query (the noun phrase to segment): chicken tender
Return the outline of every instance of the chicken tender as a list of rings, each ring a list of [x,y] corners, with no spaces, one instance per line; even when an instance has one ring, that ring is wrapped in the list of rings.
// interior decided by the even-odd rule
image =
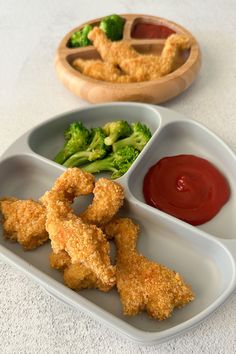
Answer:
[[[33,249],[45,243],[48,239],[48,234],[45,228],[46,217],[45,213],[45,209],[42,204],[33,200],[19,200],[15,198],[6,198],[0,201],[0,207],[3,217],[3,227],[5,236],[13,241],[16,241],[23,246],[24,249],[28,250]]]
[[[74,60],[72,64],[74,68],[78,70],[85,75],[86,75],[95,79],[109,82],[113,82],[126,83],[133,82],[134,80],[131,76],[123,74],[122,71],[112,64],[105,62],[100,61],[102,60],[84,60],[79,58]]]
[[[81,263],[72,264],[70,257],[66,251],[61,251],[56,254],[53,251],[50,256],[50,263],[51,267],[59,270],[64,272],[64,281],[66,285],[70,288],[75,290],[79,290],[87,288],[96,288],[102,291],[106,292],[110,290],[112,286],[110,285],[105,285],[96,277],[95,273],[88,269]]]
[[[175,307],[182,307],[195,298],[190,286],[186,285],[180,275],[164,266],[149,260],[145,257],[137,252],[136,247],[137,236],[139,231],[139,226],[134,224],[131,219],[125,218],[120,218],[108,223],[105,227],[105,231],[109,238],[114,237],[117,250],[117,286],[123,306],[124,315],[135,315],[144,309],[152,317],[159,320],[163,320],[171,316],[172,312]]]
[[[54,252],[65,251],[69,254],[72,264],[81,263],[95,274],[101,282],[108,286],[114,285],[115,281],[115,268],[110,264],[109,252],[110,248],[107,240],[101,229],[93,225],[86,224],[72,212],[71,205],[75,196],[92,192],[94,184],[94,177],[88,173],[84,172],[77,168],[70,168],[57,179],[51,191],[46,192],[41,199],[45,206],[47,211],[46,226],[51,242],[52,247]]]
[[[102,225],[110,221],[116,214],[123,204],[124,196],[124,191],[121,185],[117,183],[106,178],[101,178],[95,183],[95,187],[93,191],[94,197],[92,203],[80,216],[84,222],[91,224]]]

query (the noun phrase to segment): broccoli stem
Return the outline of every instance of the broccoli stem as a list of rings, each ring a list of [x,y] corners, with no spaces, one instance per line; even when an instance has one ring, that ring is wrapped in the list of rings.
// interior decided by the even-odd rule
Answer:
[[[63,165],[66,167],[74,167],[79,166],[88,162],[89,160],[90,152],[82,151],[83,152],[78,152],[74,154],[65,161]]]
[[[68,157],[68,152],[64,149],[60,151],[59,151],[55,158],[54,159],[55,162],[59,164],[63,164],[63,163]]]
[[[91,163],[87,165],[82,167],[82,170],[86,172],[92,173],[98,173],[104,171],[109,171],[114,172],[117,170],[112,166],[114,159],[114,157],[112,156],[108,156],[108,157],[101,160],[98,160]]]
[[[113,144],[113,142],[117,141],[117,140],[119,136],[119,132],[113,132],[115,133],[111,133],[108,137],[106,137],[104,141],[107,146],[109,146]]]
[[[116,141],[113,145],[113,151],[115,152],[119,149],[126,146],[133,146],[135,148],[139,150],[137,144],[137,142],[133,133],[132,135],[126,138],[124,138],[121,140]]]
[[[139,152],[132,147],[131,146],[127,146],[120,149],[116,152],[109,155],[107,157],[100,160],[94,161],[94,162],[82,167],[83,170],[90,173],[96,173],[104,171],[108,171],[112,172],[111,177],[113,179],[120,177],[125,173],[126,173],[134,161],[137,157],[139,153]]]

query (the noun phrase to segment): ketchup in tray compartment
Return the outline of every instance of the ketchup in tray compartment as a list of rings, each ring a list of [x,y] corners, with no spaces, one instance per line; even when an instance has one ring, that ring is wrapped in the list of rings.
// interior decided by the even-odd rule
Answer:
[[[150,168],[144,179],[143,191],[146,202],[150,205],[193,225],[200,225],[212,219],[229,199],[230,193],[228,182],[218,169],[212,164],[206,160],[193,155],[176,155],[178,156],[167,157],[163,158]]]
[[[131,35],[133,38],[144,39],[155,39],[161,38],[159,39],[164,39],[170,36],[171,34],[176,33],[175,31],[163,25],[159,25],[148,23],[137,23],[134,27]]]

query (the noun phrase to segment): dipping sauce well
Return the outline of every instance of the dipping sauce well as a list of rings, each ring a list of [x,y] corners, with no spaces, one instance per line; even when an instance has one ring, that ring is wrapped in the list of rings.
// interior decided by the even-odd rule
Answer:
[[[212,164],[206,160],[193,155],[176,155],[178,156],[167,157],[162,159],[150,168],[144,179],[143,191],[146,202],[150,205],[193,225],[200,225],[212,219],[229,199],[230,193],[228,182],[218,169]]]
[[[149,23],[142,22],[135,24],[132,30],[131,36],[134,38],[139,39],[158,39],[156,38],[164,39],[170,36],[171,34],[176,33],[175,31],[163,25],[152,24],[150,23]]]

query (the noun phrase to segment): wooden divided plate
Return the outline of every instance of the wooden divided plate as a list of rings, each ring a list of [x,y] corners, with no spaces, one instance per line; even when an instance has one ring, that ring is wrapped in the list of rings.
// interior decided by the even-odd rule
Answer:
[[[70,90],[76,95],[92,103],[97,103],[113,101],[135,101],[151,103],[159,103],[164,102],[180,94],[190,86],[197,76],[200,66],[200,51],[198,43],[188,31],[181,26],[168,20],[159,17],[134,14],[121,15],[125,20],[123,39],[129,41],[139,53],[148,54],[160,55],[166,39],[161,38],[149,39],[138,39],[133,37],[134,29],[138,23],[149,23],[164,26],[177,33],[191,36],[194,40],[190,50],[182,52],[181,56],[177,64],[176,70],[169,74],[160,78],[154,80],[134,83],[113,83],[94,79],[84,75],[72,67],[73,60],[77,58],[88,59],[96,59],[100,58],[99,54],[93,46],[77,48],[70,48],[68,44],[69,40],[73,33],[81,29],[87,24],[98,25],[102,18],[95,19],[83,24],[69,32],[62,40],[57,50],[55,64],[59,78],[69,90]]]

